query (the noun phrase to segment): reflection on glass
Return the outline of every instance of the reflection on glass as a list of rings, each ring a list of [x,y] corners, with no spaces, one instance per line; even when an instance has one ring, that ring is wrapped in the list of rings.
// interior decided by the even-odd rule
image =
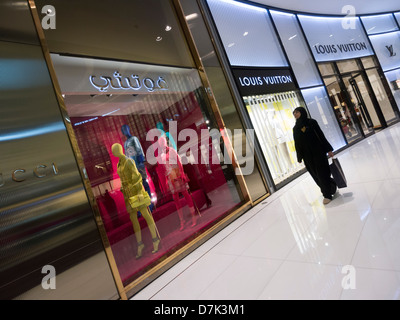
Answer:
[[[310,114],[311,118],[315,119],[319,124],[327,139],[331,144],[334,150],[338,150],[345,146],[346,142],[340,129],[338,123],[335,119],[335,113],[330,102],[328,97],[327,92],[323,86],[313,88],[305,89],[301,91]]]
[[[293,110],[301,105],[297,93],[293,91],[283,93],[249,96],[243,98],[258,139],[275,184],[279,184],[304,168],[303,164],[298,164],[295,150],[292,130],[295,124],[295,120],[293,116]]]

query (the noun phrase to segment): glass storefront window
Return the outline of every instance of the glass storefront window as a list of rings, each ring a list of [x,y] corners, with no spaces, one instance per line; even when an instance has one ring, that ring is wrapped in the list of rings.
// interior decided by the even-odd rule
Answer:
[[[378,71],[374,57],[370,56],[357,59],[344,60],[328,63],[318,63],[319,67],[323,75],[323,79],[328,90],[331,102],[334,107],[336,116],[339,122],[348,142],[351,143],[361,138],[365,135],[369,135],[387,123],[393,122],[398,119],[395,108],[392,104]],[[337,75],[333,72],[337,69]]]
[[[51,55],[59,79],[69,119],[74,131],[92,191],[95,197],[122,282],[126,286],[167,257],[178,250],[233,211],[243,200],[233,167],[224,158],[224,143],[211,111],[196,69],[172,67]]]
[[[275,184],[279,184],[304,168],[304,165],[297,162],[297,160],[292,131],[295,124],[295,120],[293,116],[293,110],[302,105],[296,91],[290,91],[281,93],[260,95],[248,96],[243,97],[246,107],[262,149],[264,156],[269,168]]]
[[[394,98],[398,106],[400,106],[400,68],[389,72],[384,73],[388,82]]]
[[[380,76],[376,68],[372,69],[366,70],[366,73],[370,82],[375,95],[384,115],[386,122],[390,122],[397,119],[397,117],[390,102],[387,94],[385,90]]]
[[[348,130],[353,130],[352,134],[359,134],[356,127],[350,126],[352,123],[348,121],[351,117],[347,110],[340,95],[340,90],[336,82],[336,78],[334,77],[328,80],[324,79],[328,89],[329,98],[324,87],[320,87],[305,89],[301,91],[308,108],[311,117],[317,120],[328,141],[330,142],[334,150],[338,150],[346,145],[343,135],[340,130],[334,116],[347,120],[346,122],[343,122],[342,126],[347,126],[345,132]],[[329,87],[328,83],[332,83],[333,87]],[[331,103],[335,107],[332,111]],[[331,101],[333,97],[336,101]]]

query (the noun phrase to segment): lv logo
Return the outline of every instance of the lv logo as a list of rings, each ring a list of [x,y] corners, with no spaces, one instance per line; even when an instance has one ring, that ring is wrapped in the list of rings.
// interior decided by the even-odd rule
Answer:
[[[389,45],[391,46],[386,46],[387,50],[389,51],[390,57],[392,57],[396,56],[396,54],[393,49],[393,45]]]

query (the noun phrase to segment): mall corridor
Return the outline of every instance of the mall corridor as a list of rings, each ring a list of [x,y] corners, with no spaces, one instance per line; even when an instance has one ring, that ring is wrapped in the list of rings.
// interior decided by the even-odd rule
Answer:
[[[205,243],[137,294],[132,299],[178,300],[191,299],[209,300],[230,299],[313,299],[317,300],[378,299],[400,300],[400,187],[400,124],[396,124],[369,137],[337,155],[347,176],[348,188],[340,189],[332,203],[323,206],[321,193],[307,172],[302,176],[269,197]]]

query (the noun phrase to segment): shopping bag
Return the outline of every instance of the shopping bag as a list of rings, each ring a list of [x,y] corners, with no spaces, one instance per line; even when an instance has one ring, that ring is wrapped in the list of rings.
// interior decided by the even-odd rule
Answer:
[[[343,188],[347,187],[347,181],[344,173],[340,163],[338,159],[336,158],[332,158],[332,164],[330,164],[330,168],[332,176],[337,185],[338,188]]]

